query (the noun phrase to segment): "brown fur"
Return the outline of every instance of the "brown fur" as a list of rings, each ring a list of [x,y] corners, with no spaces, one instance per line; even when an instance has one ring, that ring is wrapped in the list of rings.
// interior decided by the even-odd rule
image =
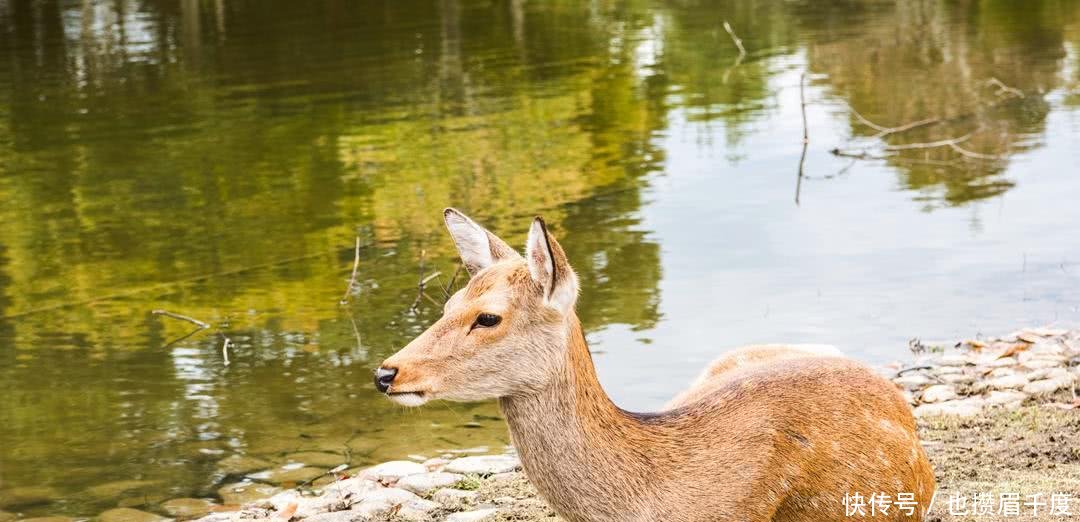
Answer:
[[[720,359],[668,409],[656,414],[635,414],[616,407],[601,388],[576,314],[559,312],[545,305],[543,286],[552,281],[533,281],[524,259],[503,254],[491,266],[481,267],[469,285],[449,301],[443,318],[383,365],[399,369],[391,391],[420,393],[425,398],[468,400],[498,397],[529,479],[562,517],[570,522],[633,521],[848,521],[842,502],[846,494],[913,493],[919,506],[913,516],[906,516],[894,506],[878,520],[920,520],[934,492],[933,473],[917,437],[912,413],[895,387],[863,365],[838,357],[817,357],[783,346],[750,347]],[[504,317],[498,328],[465,330],[474,315],[498,312]],[[549,236],[556,268],[569,285],[577,283],[561,249]]]

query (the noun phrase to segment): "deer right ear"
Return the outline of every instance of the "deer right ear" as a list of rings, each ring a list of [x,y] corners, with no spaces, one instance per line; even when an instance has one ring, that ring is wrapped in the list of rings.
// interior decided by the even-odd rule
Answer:
[[[500,260],[510,256],[520,256],[512,248],[499,238],[479,225],[462,213],[452,208],[446,208],[444,212],[444,219],[448,230],[458,250],[464,266],[471,276]]]

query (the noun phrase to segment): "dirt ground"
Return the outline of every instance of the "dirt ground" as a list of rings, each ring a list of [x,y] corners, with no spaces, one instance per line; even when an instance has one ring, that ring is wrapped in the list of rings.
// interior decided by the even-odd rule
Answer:
[[[1080,410],[1060,410],[1045,406],[1030,406],[1012,411],[997,410],[974,419],[942,418],[921,420],[919,427],[921,436],[935,470],[938,492],[927,520],[931,522],[1072,521],[1080,521]],[[495,481],[478,479],[470,486],[479,492],[479,502],[502,505],[499,521],[536,521],[553,522],[561,520],[543,503],[521,473],[512,478]],[[972,513],[974,497],[981,494],[982,506],[991,500],[994,513],[960,515],[964,510],[956,499],[950,507],[950,497],[966,498],[963,508]],[[1069,516],[1050,515],[1052,494],[1067,495]],[[1005,495],[1006,510],[1015,493],[1020,515],[1002,513],[1001,494]],[[1045,503],[1036,510],[1032,501]]]
[[[1030,406],[1013,411],[1004,411],[971,419],[941,418],[920,422],[920,434],[935,470],[939,489],[929,521],[951,522],[968,521],[991,522],[1010,520],[1080,521],[1080,410],[1060,410],[1045,406]],[[1050,515],[1050,505],[1036,507],[1030,503],[1050,502],[1054,493],[1069,496],[1068,509],[1072,516]],[[973,496],[983,493],[994,501],[995,514],[971,514]],[[1016,494],[1020,505],[1020,515],[1001,514],[1001,494],[1009,495]],[[949,495],[968,498],[963,508],[955,501],[950,514]],[[962,516],[964,508],[970,513]]]

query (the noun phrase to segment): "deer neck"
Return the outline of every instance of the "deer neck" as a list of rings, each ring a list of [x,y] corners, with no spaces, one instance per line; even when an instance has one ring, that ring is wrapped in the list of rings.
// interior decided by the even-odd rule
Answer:
[[[500,402],[514,443],[530,480],[560,514],[570,520],[608,520],[624,516],[634,500],[612,492],[632,490],[635,497],[647,496],[651,476],[661,464],[655,455],[664,453],[659,446],[664,437],[640,418],[617,407],[601,388],[579,321],[572,315],[567,324],[565,362],[547,387],[537,393],[501,398]]]

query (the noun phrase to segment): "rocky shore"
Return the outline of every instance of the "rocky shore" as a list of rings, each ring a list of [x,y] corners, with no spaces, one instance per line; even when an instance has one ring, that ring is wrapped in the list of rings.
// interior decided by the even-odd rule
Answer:
[[[1080,400],[1076,399],[1080,378],[1080,330],[1034,328],[1017,331],[1002,337],[946,343],[911,342],[914,362],[879,368],[900,388],[913,407],[924,444],[936,469],[940,496],[1005,491],[1069,494],[1075,501],[1075,511],[1080,517]],[[416,455],[362,469],[348,469],[326,454],[296,455],[293,462],[278,466],[252,456],[234,455],[219,462],[219,467],[242,480],[221,485],[216,498],[177,498],[150,506],[120,507],[103,512],[96,518],[102,522],[164,522],[171,519],[225,522],[255,519],[301,522],[406,521],[534,521],[559,520],[529,484],[512,447],[491,453],[487,448],[444,452],[433,458]],[[967,517],[950,514],[941,500],[930,520],[999,520],[990,516]],[[24,520],[31,522],[74,522],[64,516]],[[0,522],[19,521],[16,515],[0,511]],[[297,488],[281,489],[282,483],[302,484]]]

